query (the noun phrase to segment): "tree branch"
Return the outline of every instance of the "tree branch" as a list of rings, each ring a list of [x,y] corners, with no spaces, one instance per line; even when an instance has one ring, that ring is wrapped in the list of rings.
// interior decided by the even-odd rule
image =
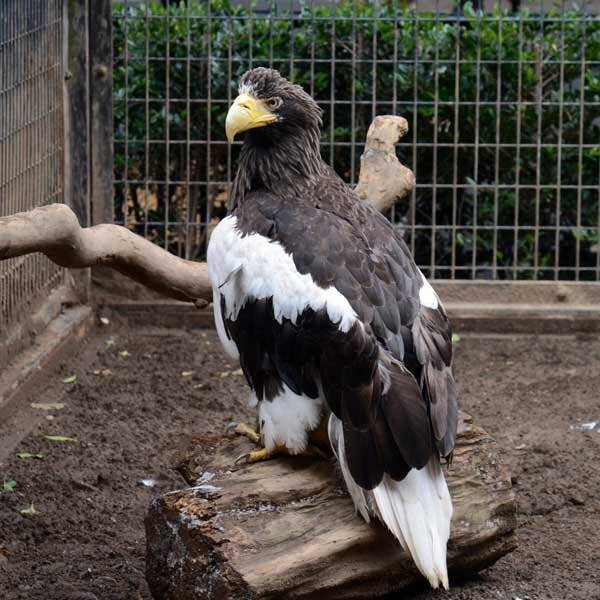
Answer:
[[[66,204],[55,204],[0,218],[0,261],[34,252],[41,252],[58,265],[69,268],[82,268],[94,266],[107,266],[168,297],[200,304],[213,298],[206,264],[179,258],[124,227],[111,224],[104,224],[82,229],[72,210]],[[404,118],[391,116],[381,116],[375,118],[369,129],[364,152],[361,158],[361,170],[356,190],[359,195],[381,211],[385,211],[414,188],[414,174],[397,160],[394,146],[409,128]]]
[[[395,152],[395,146],[408,130],[408,123],[404,118],[397,116],[376,116],[369,128],[364,151],[361,157],[361,166],[358,186],[354,189],[359,196],[370,203],[383,213],[412,191],[415,185],[415,178],[412,171],[400,163]]]
[[[0,260],[40,251],[58,265],[70,268],[80,268],[101,265],[108,266],[164,295],[179,300],[192,302],[213,299],[206,264],[187,260],[178,257],[122,226],[107,224],[86,228],[80,227],[77,217],[69,207],[63,204],[53,204],[26,212],[0,218]]]

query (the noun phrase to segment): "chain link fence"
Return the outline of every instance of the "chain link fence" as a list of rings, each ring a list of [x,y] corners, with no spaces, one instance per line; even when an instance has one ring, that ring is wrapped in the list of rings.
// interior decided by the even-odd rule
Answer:
[[[63,4],[62,0],[3,0],[0,10],[0,216],[28,210],[40,206],[63,200]],[[0,330],[5,330],[30,309],[33,302],[41,298],[63,281],[64,271],[39,253],[0,262]]]
[[[552,10],[544,3],[521,6],[517,13],[500,6],[484,12],[465,5],[416,2],[414,8],[399,2],[308,2],[287,13],[274,2],[259,11],[221,0],[176,3],[113,3],[115,219],[185,258],[203,258],[211,228],[223,215],[240,145],[227,146],[223,126],[238,78],[247,68],[270,65],[306,88],[323,108],[322,155],[349,184],[356,181],[366,129],[376,114],[400,114],[408,120],[411,130],[398,149],[399,158],[414,170],[418,184],[413,194],[397,206],[390,218],[402,228],[419,265],[430,277],[450,279],[539,279],[599,281],[600,277],[600,23],[591,5],[561,4]]]

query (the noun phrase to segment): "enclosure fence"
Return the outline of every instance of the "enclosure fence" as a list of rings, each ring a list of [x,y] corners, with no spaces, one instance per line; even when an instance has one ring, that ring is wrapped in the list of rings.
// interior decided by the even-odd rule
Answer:
[[[28,210],[36,207],[63,200],[63,28],[63,0],[3,0],[0,10],[0,216]],[[13,324],[20,311],[27,311],[34,299],[41,297],[63,280],[64,271],[40,254],[34,254],[0,262],[0,330],[6,330],[9,324]]]
[[[466,6],[447,12],[429,2],[429,12],[396,2],[308,2],[292,14],[279,11],[275,2],[264,12],[231,6],[228,1],[190,1],[170,4],[127,2],[113,4],[115,219],[185,258],[202,258],[212,226],[223,216],[240,144],[227,145],[224,130],[225,115],[236,93],[236,81],[247,68],[270,65],[308,90],[323,108],[322,155],[348,183],[356,182],[366,129],[376,114],[402,114],[411,130],[398,148],[399,158],[415,172],[418,186],[391,214],[425,273],[434,278],[600,280],[600,22],[589,5],[562,5],[554,11],[533,3],[514,14],[500,7],[484,13]]]

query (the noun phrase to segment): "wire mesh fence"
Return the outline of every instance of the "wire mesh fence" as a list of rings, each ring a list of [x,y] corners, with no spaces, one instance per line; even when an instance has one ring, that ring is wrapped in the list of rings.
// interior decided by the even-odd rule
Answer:
[[[444,11],[438,2],[410,8],[399,2],[308,2],[295,12],[280,12],[275,1],[264,11],[235,7],[225,0],[178,3],[116,3],[113,10],[115,147],[115,212],[117,220],[187,259],[203,257],[211,227],[223,216],[240,144],[228,146],[223,125],[238,77],[251,66],[272,66],[306,88],[323,108],[322,155],[348,183],[355,183],[366,130],[376,114],[401,114],[412,128],[397,150],[402,161],[414,170],[418,184],[412,195],[397,206],[390,218],[402,228],[420,267],[435,278],[600,280],[600,22],[588,6],[566,5],[550,10],[541,2],[514,12],[500,7],[487,12],[473,10],[469,4]]]
[[[63,143],[62,42],[63,4],[61,0],[3,0],[0,14],[0,216],[27,210],[54,202],[62,202],[63,174]],[[64,271],[39,254],[35,254],[0,262],[0,330],[15,322],[19,312],[27,309],[31,303],[63,280]]]

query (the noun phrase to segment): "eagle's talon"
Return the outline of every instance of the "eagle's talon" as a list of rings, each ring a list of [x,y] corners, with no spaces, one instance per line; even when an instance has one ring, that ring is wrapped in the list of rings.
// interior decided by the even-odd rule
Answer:
[[[240,455],[234,460],[234,465],[237,465],[244,460],[247,462],[248,456],[249,458],[250,453],[244,453]]]
[[[261,436],[256,430],[256,429],[245,423],[241,422],[239,423],[231,423],[227,426],[226,431],[228,434],[233,431],[235,434],[247,437],[251,441],[257,444],[261,442]]]
[[[278,445],[271,449],[264,448],[260,448],[238,456],[234,463],[237,465],[245,458],[245,464],[250,464],[270,459],[278,455],[287,453],[285,447]]]

